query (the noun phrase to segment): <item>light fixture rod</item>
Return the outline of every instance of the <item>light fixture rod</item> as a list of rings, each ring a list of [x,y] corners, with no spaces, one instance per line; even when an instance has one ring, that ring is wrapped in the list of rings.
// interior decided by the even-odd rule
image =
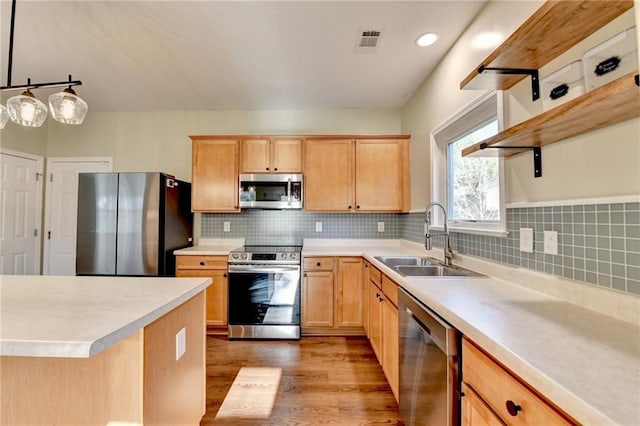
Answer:
[[[9,49],[8,58],[7,86],[11,86],[12,66],[13,52],[14,36],[15,20],[16,0],[12,0],[11,18],[10,27]]]
[[[24,90],[27,89],[35,89],[49,87],[69,87],[82,85],[82,81],[78,80],[72,81],[51,82],[45,83],[31,83],[22,85],[6,86],[1,86],[0,91]]]

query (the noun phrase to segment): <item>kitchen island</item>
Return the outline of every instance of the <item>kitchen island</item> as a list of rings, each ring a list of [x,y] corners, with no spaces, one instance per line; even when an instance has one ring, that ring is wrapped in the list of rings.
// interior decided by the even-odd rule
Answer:
[[[0,424],[198,424],[205,410],[205,289],[211,283],[209,278],[178,279],[171,278],[14,276],[1,276],[0,281]]]

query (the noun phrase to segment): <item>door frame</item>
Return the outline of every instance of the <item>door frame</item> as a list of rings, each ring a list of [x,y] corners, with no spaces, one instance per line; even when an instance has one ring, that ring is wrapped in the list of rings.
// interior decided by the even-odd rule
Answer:
[[[26,159],[31,160],[36,162],[36,181],[35,212],[36,240],[34,258],[34,263],[35,269],[34,274],[42,274],[42,256],[41,258],[43,237],[42,233],[43,225],[43,203],[42,205],[43,197],[44,167],[44,157],[39,155],[31,154],[0,147],[0,153],[3,154],[19,157]]]
[[[109,171],[113,171],[113,157],[48,157],[46,163],[46,173],[49,174],[52,169],[55,162],[104,162],[108,163]],[[50,229],[51,219],[52,196],[50,187],[49,185],[45,188],[44,221],[42,229]],[[42,274],[47,275],[49,271],[49,264],[48,259],[50,248],[49,240],[42,235],[43,246],[42,255],[43,253]]]

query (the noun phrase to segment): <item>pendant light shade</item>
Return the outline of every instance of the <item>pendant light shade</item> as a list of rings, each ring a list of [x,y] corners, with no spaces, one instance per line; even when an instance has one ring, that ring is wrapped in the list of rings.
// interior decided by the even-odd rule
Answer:
[[[53,94],[49,96],[49,106],[52,116],[56,121],[67,124],[77,125],[81,124],[86,116],[88,109],[87,103],[81,98],[77,96],[74,90],[69,87],[60,92]]]
[[[3,129],[9,119],[9,115],[6,107],[5,106],[0,104],[0,129]]]
[[[47,116],[47,109],[46,105],[35,97],[30,90],[27,90],[21,94],[8,99],[7,104],[7,110],[12,121],[18,124],[29,127],[41,127]]]

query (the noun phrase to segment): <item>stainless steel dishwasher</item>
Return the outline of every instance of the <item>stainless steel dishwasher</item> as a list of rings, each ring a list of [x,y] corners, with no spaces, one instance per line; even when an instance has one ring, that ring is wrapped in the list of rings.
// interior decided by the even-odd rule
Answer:
[[[400,412],[406,425],[455,426],[460,425],[459,370],[459,355],[460,336],[458,331],[401,288],[399,294],[399,340],[400,362]]]

